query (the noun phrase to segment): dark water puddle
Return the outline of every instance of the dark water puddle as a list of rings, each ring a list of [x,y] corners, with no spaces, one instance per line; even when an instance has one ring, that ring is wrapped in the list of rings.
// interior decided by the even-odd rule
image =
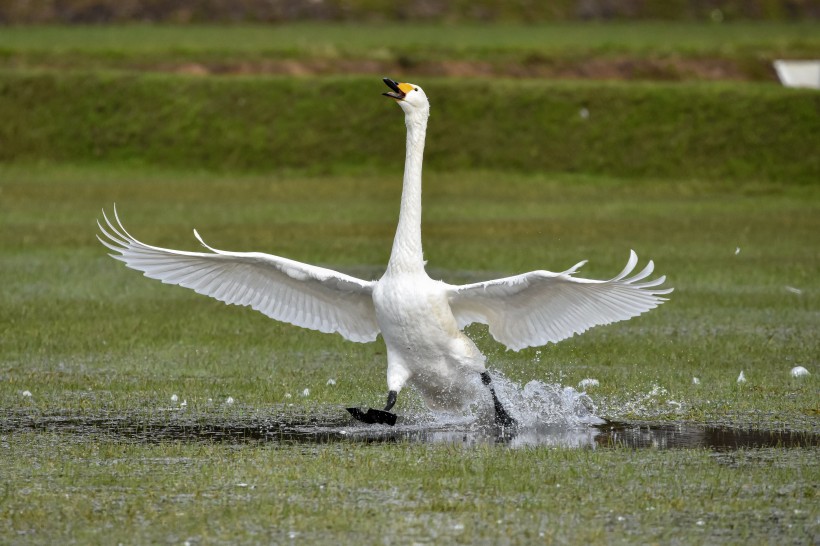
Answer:
[[[341,418],[322,420],[312,417],[301,417],[278,420],[274,417],[248,420],[228,420],[215,416],[192,418],[159,418],[146,416],[86,417],[46,416],[0,418],[0,434],[28,431],[49,431],[92,437],[107,437],[143,443],[178,442],[211,442],[235,444],[269,443],[278,444],[373,443],[444,443],[462,445],[500,444],[512,447],[551,446],[586,448],[636,448],[673,449],[702,448],[722,452],[753,448],[795,448],[820,446],[820,435],[804,432],[776,431],[682,424],[664,424],[613,422],[602,425],[574,428],[545,425],[502,430],[492,426],[424,424],[400,424],[395,427],[379,425],[364,425]]]
[[[623,446],[637,448],[677,449],[686,448],[706,448],[718,451],[730,451],[749,448],[785,448],[816,447],[820,446],[820,435],[804,432],[783,431],[675,424],[650,424],[610,423],[599,427],[602,431],[601,437],[596,438],[598,446]]]

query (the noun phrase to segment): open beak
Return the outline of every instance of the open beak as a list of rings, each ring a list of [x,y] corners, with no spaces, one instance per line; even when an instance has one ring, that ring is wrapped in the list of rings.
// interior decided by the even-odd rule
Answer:
[[[384,83],[393,91],[389,92],[383,93],[383,95],[394,99],[400,101],[405,98],[406,94],[400,87],[399,83],[388,78],[383,78]]]

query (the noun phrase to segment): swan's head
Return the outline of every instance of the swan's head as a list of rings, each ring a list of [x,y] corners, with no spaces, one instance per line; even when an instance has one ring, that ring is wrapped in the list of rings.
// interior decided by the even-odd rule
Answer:
[[[404,111],[408,114],[418,111],[429,111],[429,102],[422,88],[417,85],[410,83],[400,83],[384,77],[383,81],[392,91],[382,94],[393,99],[394,99]]]

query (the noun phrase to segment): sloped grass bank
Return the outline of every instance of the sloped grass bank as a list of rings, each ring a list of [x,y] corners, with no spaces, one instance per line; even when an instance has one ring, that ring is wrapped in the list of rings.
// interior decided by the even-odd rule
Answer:
[[[162,75],[141,76],[112,73],[2,73],[0,79],[0,161],[93,163],[99,161],[225,171],[268,171],[276,169],[301,169],[316,173],[373,172],[399,168],[403,160],[404,127],[397,107],[379,95],[384,89],[377,77],[326,77],[301,79],[270,77],[220,79]],[[808,183],[820,180],[820,158],[815,149],[820,129],[820,96],[815,92],[745,84],[618,84],[612,83],[431,79],[422,82],[433,105],[424,167],[435,170],[488,169],[528,172],[566,172],[663,179],[750,180]]]

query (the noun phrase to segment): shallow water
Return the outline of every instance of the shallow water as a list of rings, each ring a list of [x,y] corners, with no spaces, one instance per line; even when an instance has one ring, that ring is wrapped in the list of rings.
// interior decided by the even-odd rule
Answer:
[[[167,415],[162,417],[130,416],[77,417],[73,416],[4,417],[0,422],[0,434],[28,431],[49,431],[89,437],[111,438],[142,443],[157,443],[169,441],[245,444],[263,443],[284,444],[363,443],[444,443],[464,446],[497,444],[511,447],[554,446],[577,448],[601,448],[668,449],[701,448],[723,451],[751,448],[782,447],[820,447],[820,435],[809,433],[744,429],[688,424],[609,422],[604,424],[569,427],[539,424],[504,429],[499,427],[478,425],[466,420],[440,424],[402,420],[394,427],[383,425],[365,425],[346,418],[340,407],[339,414],[323,419],[312,416],[291,416],[280,420],[272,416],[261,419],[223,419],[216,416]]]

